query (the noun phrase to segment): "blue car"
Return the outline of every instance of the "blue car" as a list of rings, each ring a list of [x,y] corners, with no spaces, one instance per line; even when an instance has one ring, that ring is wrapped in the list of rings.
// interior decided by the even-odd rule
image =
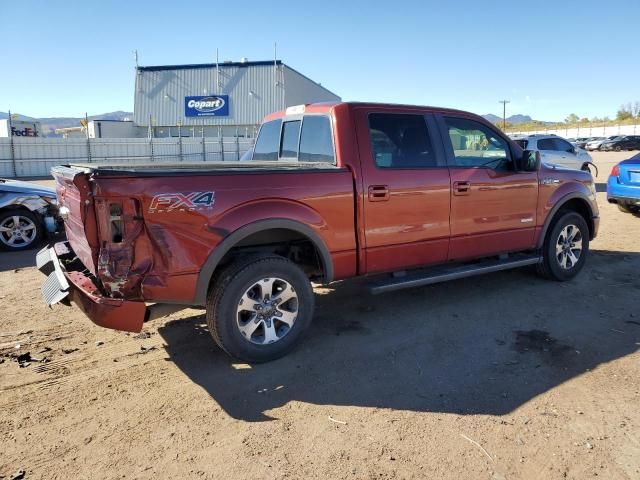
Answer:
[[[608,180],[607,187],[607,200],[611,203],[617,204],[619,209],[626,213],[640,213],[640,153],[629,159],[621,162],[614,166]]]

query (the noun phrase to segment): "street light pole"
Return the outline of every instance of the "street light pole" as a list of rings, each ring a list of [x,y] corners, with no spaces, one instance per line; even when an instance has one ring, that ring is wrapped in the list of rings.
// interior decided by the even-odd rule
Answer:
[[[511,102],[508,100],[501,100],[498,102],[503,104],[503,130],[507,131],[506,130],[506,104]]]

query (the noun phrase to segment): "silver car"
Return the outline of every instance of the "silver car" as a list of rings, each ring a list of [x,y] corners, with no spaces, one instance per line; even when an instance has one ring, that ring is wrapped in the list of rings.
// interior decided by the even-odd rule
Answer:
[[[547,135],[535,134],[537,135],[519,136],[514,136],[513,140],[517,143],[524,149],[540,151],[541,159],[544,164],[558,166],[566,168],[589,171],[589,165],[592,161],[591,155],[584,150],[573,145],[568,141],[561,137],[554,135]]]
[[[0,179],[0,249],[15,251],[36,247],[41,239],[48,234],[62,231],[63,225],[58,215],[58,212],[55,189],[27,182],[5,179]]]

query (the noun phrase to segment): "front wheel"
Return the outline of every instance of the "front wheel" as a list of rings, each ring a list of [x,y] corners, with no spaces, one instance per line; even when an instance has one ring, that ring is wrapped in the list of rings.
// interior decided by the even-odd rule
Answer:
[[[573,212],[568,212],[559,217],[548,232],[543,245],[543,261],[538,266],[538,273],[545,277],[559,281],[568,281],[577,275],[583,267],[589,250],[589,231],[586,221],[580,214]]]
[[[206,317],[209,330],[217,344],[229,355],[239,360],[251,363],[259,363],[274,360],[286,354],[296,345],[310,325],[312,319],[314,306],[314,294],[309,280],[301,268],[286,258],[272,255],[257,257],[249,257],[235,261],[223,270],[214,280],[207,299]]]

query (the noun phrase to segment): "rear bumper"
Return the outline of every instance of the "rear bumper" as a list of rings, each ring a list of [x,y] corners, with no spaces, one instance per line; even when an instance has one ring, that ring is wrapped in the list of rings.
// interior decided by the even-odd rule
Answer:
[[[60,259],[73,259],[75,255],[66,242],[60,242],[51,247],[46,247],[38,252],[36,259],[38,269],[47,276],[42,286],[43,299],[49,306],[60,302],[68,304],[70,300],[81,309],[91,321],[100,326],[111,329],[134,332],[140,332],[147,315],[147,308],[144,302],[104,297],[89,276],[79,270],[67,270]]]
[[[628,185],[618,183],[617,177],[611,177],[610,175],[607,185],[607,201],[610,203],[618,203],[634,205],[640,205],[640,186]]]

